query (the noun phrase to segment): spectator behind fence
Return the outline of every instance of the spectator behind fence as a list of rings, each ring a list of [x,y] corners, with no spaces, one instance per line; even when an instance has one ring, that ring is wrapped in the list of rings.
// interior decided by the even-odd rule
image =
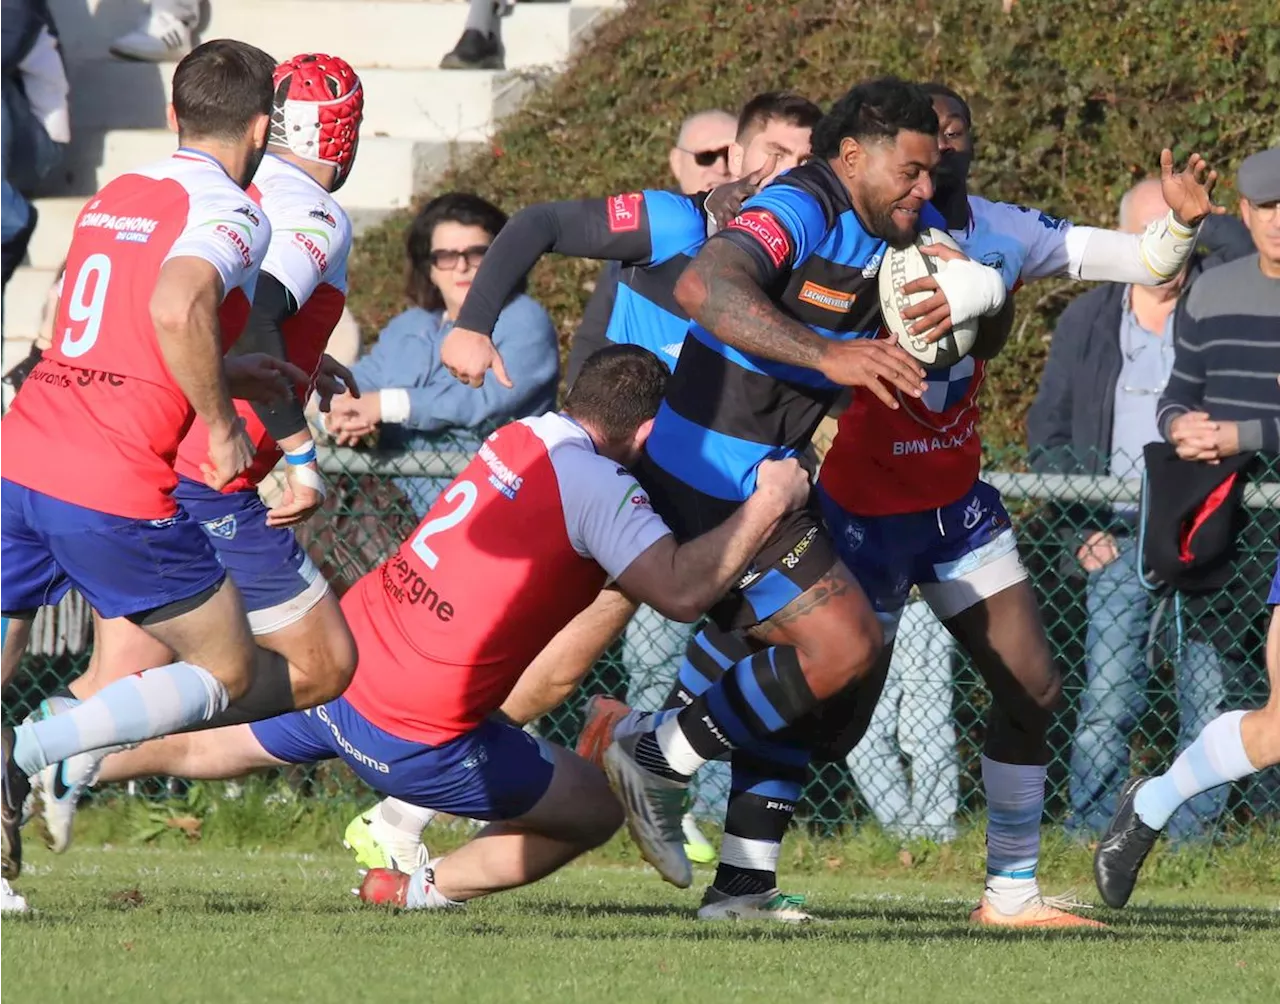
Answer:
[[[1027,419],[1032,469],[1044,472],[1107,474],[1123,478],[1141,478],[1144,445],[1159,440],[1156,417],[1158,399],[1170,377],[1174,356],[1172,325],[1177,297],[1194,265],[1163,287],[1104,284],[1076,299],[1059,318],[1037,396]],[[1070,763],[1070,827],[1082,833],[1100,833],[1113,813],[1117,789],[1128,770],[1129,737],[1148,707],[1148,629],[1153,600],[1141,580],[1136,503],[1074,512],[1081,535],[1075,555],[1087,574],[1086,597],[1085,687],[1081,695]],[[1178,749],[1184,748],[1217,713],[1224,694],[1223,667],[1212,645],[1193,641],[1184,646],[1176,661],[1179,720]],[[1167,212],[1158,179],[1141,182],[1122,198],[1120,225],[1135,234]],[[1223,792],[1202,794],[1175,820],[1174,831],[1185,836],[1213,822],[1225,804]],[[1231,226],[1210,218],[1205,230],[1231,235]],[[1213,237],[1215,253],[1222,238]]]
[[[1280,146],[1247,157],[1239,171],[1240,212],[1254,243],[1253,253],[1208,272],[1182,301],[1175,316],[1175,356],[1173,374],[1159,405],[1159,429],[1183,461],[1214,464],[1225,471],[1253,454],[1243,469],[1247,476],[1275,480],[1280,473],[1280,287]],[[1242,663],[1247,670],[1228,693],[1232,706],[1251,706],[1266,699],[1266,681],[1261,656],[1267,614],[1265,604],[1276,542],[1280,537],[1280,515],[1275,508],[1253,512],[1235,536],[1236,554],[1221,572],[1227,584],[1208,593],[1185,583],[1178,595],[1181,626],[1188,637],[1204,639]],[[1158,511],[1185,481],[1201,480],[1194,471],[1189,477],[1175,472],[1172,484],[1163,489],[1152,482],[1147,557],[1150,566],[1159,555],[1154,527],[1169,514]],[[1276,814],[1280,805],[1265,773],[1252,778],[1245,800],[1255,813]],[[1180,539],[1163,542],[1165,554],[1181,555]],[[1201,527],[1207,531],[1213,520],[1210,516]],[[1213,575],[1212,567],[1194,574]]]
[[[2,0],[3,91],[2,164],[3,197],[2,249],[3,271],[0,285],[2,289],[22,260],[37,223],[37,211],[27,198],[61,163],[70,138],[69,89],[53,19],[44,0]]]
[[[1239,170],[1240,212],[1256,247],[1254,253],[1216,269],[1185,300],[1177,314],[1175,369],[1160,402],[1158,417],[1161,432],[1183,459],[1211,462],[1246,451],[1280,452],[1280,395],[1274,378],[1280,365],[1280,146],[1247,157]]]
[[[952,696],[955,642],[924,601],[917,600],[905,606],[886,681],[864,736],[846,758],[853,779],[882,830],[902,839],[921,838],[947,844],[956,838],[955,819],[959,797],[959,767],[952,711]],[[903,757],[910,761],[910,779],[903,765]]]
[[[496,424],[549,411],[554,407],[559,377],[559,360],[556,331],[546,311],[521,289],[503,308],[492,336],[513,375],[515,387],[504,387],[490,371],[482,388],[473,389],[455,379],[441,364],[438,347],[454,322],[486,250],[508,218],[500,209],[475,194],[456,192],[435,197],[419,211],[406,238],[409,267],[407,298],[414,305],[388,322],[367,354],[352,366],[362,396],[343,395],[333,401],[325,426],[340,445],[351,445],[380,428],[380,445],[394,450],[459,451],[468,455],[478,449],[481,436]],[[420,517],[451,479],[445,478],[407,478],[398,482]]]

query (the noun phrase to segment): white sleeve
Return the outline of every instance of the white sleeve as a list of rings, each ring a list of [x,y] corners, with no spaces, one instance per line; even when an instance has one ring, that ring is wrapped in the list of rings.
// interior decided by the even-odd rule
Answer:
[[[1076,229],[1069,221],[1051,216],[1037,209],[1006,203],[995,203],[975,197],[969,201],[975,222],[1007,238],[1012,238],[1020,249],[1022,259],[1018,277],[1024,282],[1051,276],[1068,275],[1079,279],[1079,240],[1073,236]]]
[[[1076,279],[1149,285],[1165,281],[1177,270],[1190,252],[1194,239],[1174,236],[1170,265],[1162,272],[1151,267],[1143,253],[1144,235],[1086,226],[1077,226],[1034,209],[1005,203],[992,203],[975,197],[970,201],[975,220],[982,220],[993,230],[1016,237],[1023,246],[1025,255],[1019,277],[1025,282],[1051,276],[1064,276]]]
[[[196,257],[211,263],[222,277],[224,298],[233,288],[242,288],[251,300],[260,266],[271,238],[271,226],[264,212],[245,195],[229,185],[191,193],[186,225],[166,255],[165,261],[179,257]]]
[[[328,199],[273,198],[264,192],[263,207],[271,222],[273,234],[261,269],[276,278],[292,295],[300,308],[322,282],[345,290],[346,263],[351,241],[351,227],[345,213]]]
[[[581,447],[573,446],[553,450],[552,460],[557,476],[571,543],[578,555],[594,559],[612,579],[617,579],[646,549],[672,532],[652,509],[647,495],[628,471],[603,457]]]
[[[1089,227],[1076,227],[1073,231],[1073,270],[1073,277],[1090,280],[1146,285],[1153,285],[1168,281],[1182,266],[1194,248],[1196,230],[1188,231],[1189,237],[1170,232],[1166,221],[1158,221],[1153,226],[1166,226],[1163,234],[1140,233],[1134,234],[1113,230]],[[1144,252],[1144,240],[1165,236],[1168,243],[1156,242],[1153,254],[1150,262]]]

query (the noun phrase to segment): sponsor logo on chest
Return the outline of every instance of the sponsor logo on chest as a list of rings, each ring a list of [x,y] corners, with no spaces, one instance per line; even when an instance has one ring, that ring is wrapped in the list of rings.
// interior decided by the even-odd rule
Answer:
[[[838,291],[818,284],[812,281],[805,281],[797,297],[801,301],[835,313],[848,313],[856,300],[856,293]]]

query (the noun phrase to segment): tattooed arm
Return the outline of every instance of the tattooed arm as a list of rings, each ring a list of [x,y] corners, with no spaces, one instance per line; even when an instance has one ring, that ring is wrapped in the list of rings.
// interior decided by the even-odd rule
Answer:
[[[894,387],[918,397],[924,390],[923,371],[898,345],[883,339],[858,339],[841,342],[822,337],[808,327],[784,315],[761,286],[759,266],[753,256],[728,240],[711,238],[679,278],[674,292],[678,303],[697,322],[723,342],[746,353],[791,365],[817,370],[834,384],[867,387],[891,408],[899,407],[890,388]]]
[[[675,299],[692,318],[726,344],[743,351],[788,364],[821,370],[824,357],[832,343],[807,327],[781,313],[761,286],[758,266],[752,256],[729,241],[712,239],[707,242],[681,276],[675,288]]]

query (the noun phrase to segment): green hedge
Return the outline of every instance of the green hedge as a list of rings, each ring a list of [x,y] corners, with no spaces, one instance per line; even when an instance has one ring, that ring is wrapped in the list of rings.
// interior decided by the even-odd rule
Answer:
[[[668,185],[666,155],[679,123],[688,113],[716,105],[732,110],[753,93],[783,86],[797,89],[825,106],[860,79],[886,73],[947,82],[971,99],[979,148],[972,189],[993,198],[1028,203],[1079,222],[1112,225],[1122,190],[1156,168],[1159,148],[1171,144],[1180,160],[1193,149],[1204,153],[1224,174],[1220,197],[1234,207],[1231,179],[1243,156],[1280,140],[1280,10],[1272,0],[1021,0],[1007,17],[996,0],[810,0],[708,3],[704,0],[633,0],[559,76],[548,81],[498,132],[489,149],[445,177],[436,190],[473,189],[511,211],[532,203]],[[1046,349],[1051,321],[1076,292],[1070,283],[1053,281],[1020,294],[1017,336],[991,370],[984,434],[992,446],[1017,443]],[[402,307],[404,214],[400,214],[360,239],[352,263],[352,304],[367,336]],[[596,265],[553,259],[539,266],[530,291],[550,309],[565,339],[570,336],[592,287]]]

